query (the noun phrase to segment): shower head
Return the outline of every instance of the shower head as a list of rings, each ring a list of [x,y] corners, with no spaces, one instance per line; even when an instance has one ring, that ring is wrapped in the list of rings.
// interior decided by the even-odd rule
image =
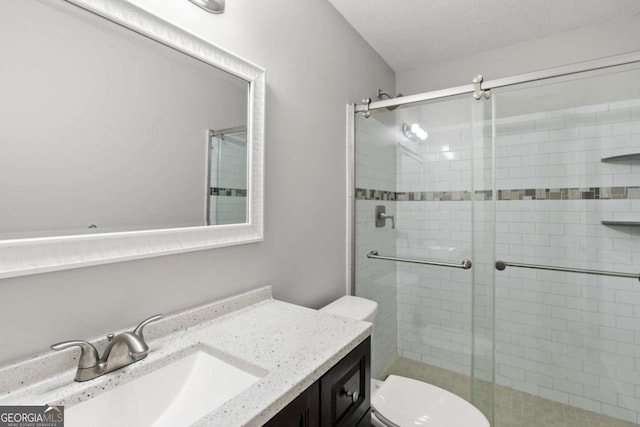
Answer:
[[[377,97],[380,100],[382,100],[384,95],[388,98],[386,99],[391,99],[399,97],[402,97],[403,95],[402,93],[398,93],[395,97],[390,95],[384,91],[378,88]],[[386,108],[390,111],[391,111],[395,110],[398,106],[394,106]]]

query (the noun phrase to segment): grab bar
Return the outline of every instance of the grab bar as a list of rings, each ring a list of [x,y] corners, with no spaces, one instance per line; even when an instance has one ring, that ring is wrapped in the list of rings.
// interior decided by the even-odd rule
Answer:
[[[535,269],[555,271],[565,272],[580,273],[594,275],[609,276],[640,279],[640,274],[629,273],[597,270],[586,269],[570,268],[555,266],[548,266],[540,265],[509,262],[498,260],[495,264],[495,269],[502,271],[508,266],[514,267]]]
[[[411,263],[441,266],[457,268],[465,269],[469,269],[472,267],[472,263],[469,259],[464,259],[461,264],[459,264],[443,261],[433,261],[417,259],[402,258],[396,257],[392,257],[379,255],[377,251],[373,250],[367,254],[367,258],[374,259],[378,259]]]

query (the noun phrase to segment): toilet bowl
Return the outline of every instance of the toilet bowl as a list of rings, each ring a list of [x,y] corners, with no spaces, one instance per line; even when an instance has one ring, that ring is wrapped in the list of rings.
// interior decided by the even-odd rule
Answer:
[[[384,381],[372,380],[372,425],[376,427],[413,427],[417,426],[436,427],[490,427],[489,423],[485,416],[475,407],[460,397],[436,386],[420,381],[400,376],[391,375]],[[378,306],[376,302],[354,296],[344,296],[321,309],[321,311],[345,317],[374,322]]]
[[[372,425],[376,427],[407,427],[411,426],[446,427],[489,427],[489,422],[480,411],[468,402],[456,395],[443,389],[424,382],[400,376],[390,375],[376,391],[372,396],[371,403],[373,409],[372,418]]]

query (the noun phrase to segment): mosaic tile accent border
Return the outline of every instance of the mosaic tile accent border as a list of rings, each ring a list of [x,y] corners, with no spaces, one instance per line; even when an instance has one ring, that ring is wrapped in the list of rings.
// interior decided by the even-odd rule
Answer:
[[[588,188],[565,188],[515,189],[497,190],[497,200],[599,200],[622,199],[640,199],[640,187],[590,187]],[[465,201],[472,200],[472,195],[471,191],[399,192],[356,188],[356,200],[378,200],[401,201]],[[493,194],[492,190],[481,190],[473,192],[473,200],[492,200]]]
[[[379,190],[372,190],[366,189],[356,188],[356,200],[396,200],[396,192],[391,191]]]
[[[209,192],[210,196],[217,196],[240,197],[247,197],[247,189],[220,188],[222,187],[211,187]]]
[[[381,190],[373,190],[356,188],[356,200],[379,200],[402,201],[460,201],[471,200],[471,192],[467,191],[451,191],[429,192],[397,192]],[[492,195],[492,190],[476,191],[474,200],[490,200]]]
[[[498,190],[497,200],[588,200],[633,199],[640,199],[640,187],[591,187],[587,188],[572,188],[540,189],[508,190]]]

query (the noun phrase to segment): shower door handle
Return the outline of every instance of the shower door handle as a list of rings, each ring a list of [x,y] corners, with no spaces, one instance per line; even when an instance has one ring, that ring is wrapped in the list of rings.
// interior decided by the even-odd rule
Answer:
[[[500,271],[505,270],[507,266],[543,270],[564,272],[579,273],[593,275],[608,276],[617,277],[632,278],[640,280],[640,274],[632,273],[609,271],[574,268],[555,266],[549,266],[541,265],[510,262],[498,260],[495,264],[495,268]]]
[[[373,250],[367,254],[367,258],[373,259],[377,259],[395,261],[420,264],[439,266],[464,269],[470,269],[473,265],[471,260],[465,259],[460,263],[455,263],[453,262],[430,260],[417,259],[394,257],[380,255],[377,251]]]

